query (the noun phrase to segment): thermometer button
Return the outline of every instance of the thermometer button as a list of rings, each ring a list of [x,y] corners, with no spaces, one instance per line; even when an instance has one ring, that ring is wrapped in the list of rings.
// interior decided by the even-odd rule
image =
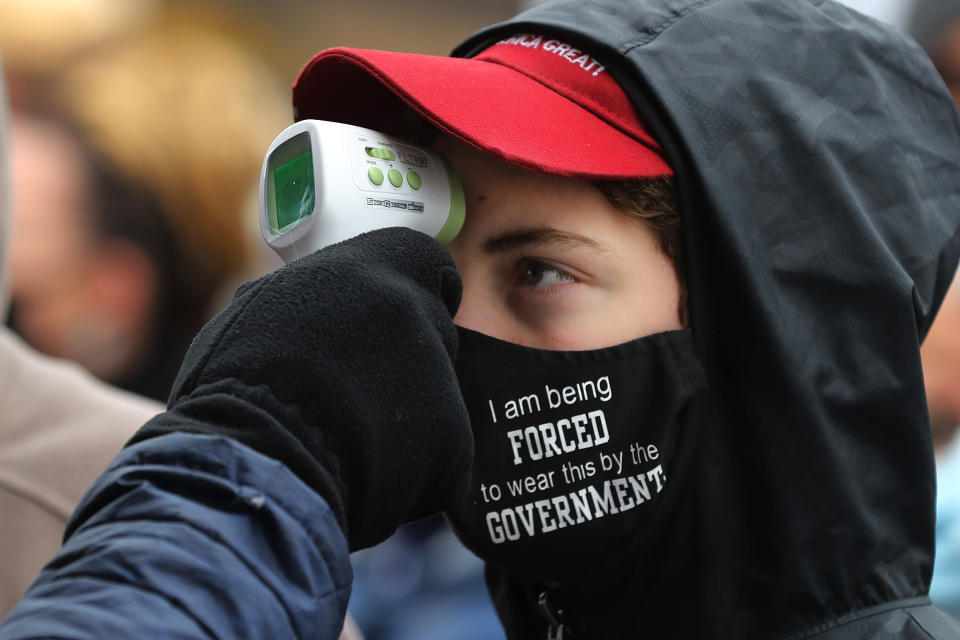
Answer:
[[[419,174],[413,171],[409,171],[406,176],[407,182],[410,187],[414,190],[418,190],[422,186],[422,182],[421,178]]]
[[[376,167],[370,167],[367,172],[367,176],[370,182],[376,186],[382,185],[384,178],[382,170]]]
[[[398,188],[402,185],[403,181],[402,175],[399,170],[394,169],[390,169],[387,175],[388,179],[393,186]]]

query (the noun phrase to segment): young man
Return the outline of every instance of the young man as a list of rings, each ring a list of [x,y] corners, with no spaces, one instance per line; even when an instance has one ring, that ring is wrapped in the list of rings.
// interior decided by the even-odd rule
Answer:
[[[926,599],[932,556],[933,468],[918,349],[957,262],[960,221],[960,129],[950,98],[918,48],[835,2],[772,3],[759,0],[554,4],[476,34],[454,53],[465,60],[340,49],[320,53],[302,72],[293,92],[297,117],[345,121],[419,139],[410,112],[443,134],[431,144],[448,155],[465,184],[469,221],[447,254],[421,235],[400,229],[382,230],[327,248],[241,289],[232,305],[200,334],[185,362],[166,413],[149,423],[78,508],[65,548],[0,632],[0,638],[124,632],[258,637],[333,637],[350,583],[345,551],[382,541],[400,522],[445,509],[465,543],[487,561],[490,590],[509,637],[844,638],[960,638],[956,626]],[[624,215],[638,184],[662,184],[672,174],[682,226],[682,252],[665,232]]]

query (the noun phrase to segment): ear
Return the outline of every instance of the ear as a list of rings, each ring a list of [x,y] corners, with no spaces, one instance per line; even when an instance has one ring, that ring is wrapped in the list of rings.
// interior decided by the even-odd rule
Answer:
[[[160,277],[144,250],[127,240],[109,240],[101,244],[93,261],[90,280],[89,292],[115,330],[125,335],[150,332],[154,317]]]

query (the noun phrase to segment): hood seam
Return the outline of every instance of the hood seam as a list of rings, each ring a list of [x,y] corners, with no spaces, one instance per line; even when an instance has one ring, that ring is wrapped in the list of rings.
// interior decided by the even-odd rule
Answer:
[[[642,38],[637,39],[623,43],[620,49],[621,53],[626,54],[638,47],[648,44],[657,38],[675,24],[690,14],[700,9],[709,4],[717,2],[717,0],[701,0],[675,13],[650,33]]]

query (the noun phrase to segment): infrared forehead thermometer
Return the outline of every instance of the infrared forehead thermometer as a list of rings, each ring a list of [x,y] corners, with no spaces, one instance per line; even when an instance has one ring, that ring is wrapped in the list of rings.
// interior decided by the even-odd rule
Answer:
[[[329,245],[378,228],[402,226],[426,233],[444,244],[449,243],[461,229],[465,214],[465,200],[458,178],[445,160],[436,153],[376,131],[347,124],[316,120],[303,120],[285,129],[269,147],[261,172],[259,203],[261,230],[265,241],[287,263]]]

